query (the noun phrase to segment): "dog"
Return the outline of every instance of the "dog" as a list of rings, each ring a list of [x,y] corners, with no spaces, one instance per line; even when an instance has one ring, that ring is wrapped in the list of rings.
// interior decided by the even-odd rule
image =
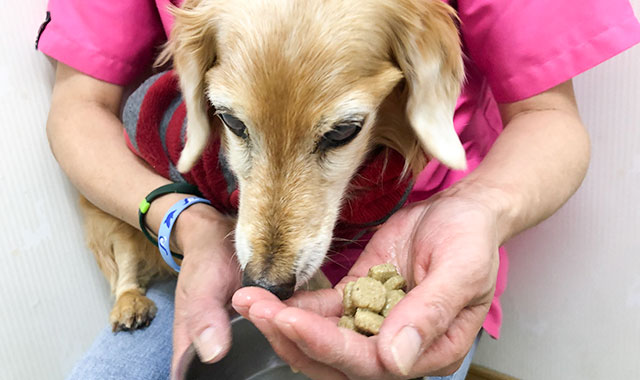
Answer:
[[[432,158],[454,169],[466,168],[465,152],[454,129],[452,118],[465,74],[455,11],[440,0],[326,0],[232,1],[210,0],[186,0],[182,7],[173,9],[176,24],[158,61],[172,61],[187,109],[187,140],[177,165],[179,172],[188,172],[200,157],[212,135],[219,136],[228,164],[238,181],[239,203],[234,239],[237,258],[244,273],[243,284],[262,286],[284,299],[318,272],[332,241],[332,232],[352,178],[371,150],[378,146],[387,146],[405,156],[405,173],[419,173]],[[156,250],[140,232],[82,200],[87,226],[87,239],[117,298],[110,319],[115,330],[143,327],[155,316],[155,306],[144,295],[147,284],[154,278],[172,275]],[[213,123],[208,110],[214,109],[224,123]]]

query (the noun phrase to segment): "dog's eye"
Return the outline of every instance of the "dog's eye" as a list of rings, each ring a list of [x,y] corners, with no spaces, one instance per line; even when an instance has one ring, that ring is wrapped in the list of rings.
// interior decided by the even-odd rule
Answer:
[[[230,131],[236,135],[242,138],[246,138],[247,137],[245,124],[236,117],[226,113],[218,114],[220,118]]]
[[[318,145],[318,150],[324,150],[344,145],[348,143],[355,138],[361,129],[361,125],[354,123],[346,123],[342,124],[337,124],[334,129],[324,134],[321,139]]]

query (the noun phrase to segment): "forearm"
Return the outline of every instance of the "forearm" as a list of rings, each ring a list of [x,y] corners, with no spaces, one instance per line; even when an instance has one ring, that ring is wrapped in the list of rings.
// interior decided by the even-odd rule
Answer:
[[[586,173],[589,160],[589,141],[587,133],[579,117],[573,98],[573,94],[570,82],[550,91],[536,109],[503,108],[503,115],[508,121],[503,132],[479,167],[457,185],[455,191],[478,199],[495,210],[498,220],[498,241],[502,243],[521,231],[538,223],[551,215],[564,204],[580,185]],[[570,96],[568,100],[562,93],[570,90]]]
[[[122,123],[117,117],[123,90],[117,86],[99,82],[76,72],[72,69],[62,66],[57,72],[47,130],[52,151],[62,168],[79,191],[96,206],[116,217],[136,227],[138,226],[137,213],[139,202],[152,190],[170,182],[156,173],[129,150],[124,140]],[[157,231],[164,213],[174,203],[185,196],[177,194],[164,196],[154,201],[147,217],[147,222],[153,231]],[[189,213],[185,212],[181,218],[187,218],[198,210],[197,204]]]

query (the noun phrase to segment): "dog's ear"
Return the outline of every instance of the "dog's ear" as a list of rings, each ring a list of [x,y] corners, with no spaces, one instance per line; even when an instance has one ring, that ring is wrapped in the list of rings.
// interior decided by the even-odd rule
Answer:
[[[392,53],[405,78],[408,88],[407,117],[422,147],[426,153],[451,168],[466,169],[466,155],[453,126],[453,117],[462,82],[464,78],[464,69],[459,35],[456,23],[457,17],[453,9],[440,0],[405,0],[394,2],[390,36]]]
[[[175,17],[175,22],[170,39],[157,62],[162,63],[172,58],[174,68],[180,79],[180,85],[187,112],[186,142],[176,168],[183,173],[189,171],[200,157],[207,145],[211,133],[208,114],[208,104],[206,96],[205,74],[213,65],[216,58],[216,43],[215,32],[211,18],[211,11],[204,1],[198,0],[186,0],[181,8],[172,7],[171,12]]]

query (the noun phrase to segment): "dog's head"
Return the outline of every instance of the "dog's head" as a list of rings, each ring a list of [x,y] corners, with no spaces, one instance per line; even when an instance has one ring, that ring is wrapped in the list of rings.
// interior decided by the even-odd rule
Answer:
[[[381,144],[390,146],[405,156],[408,170],[420,171],[428,155],[453,168],[460,169],[466,166],[465,153],[454,130],[452,119],[463,75],[460,43],[452,9],[439,0],[317,1],[290,0],[272,1],[239,1],[187,0],[181,9],[175,9],[176,21],[166,52],[172,56],[187,107],[187,141],[177,167],[181,172],[189,170],[202,153],[212,132],[220,135],[230,167],[237,177],[240,195],[239,212],[235,236],[237,256],[245,272],[246,282],[266,287],[283,298],[292,293],[295,286],[308,280],[319,268],[330,245],[343,196],[352,177],[372,147]],[[222,122],[208,118],[210,105],[218,113]]]

